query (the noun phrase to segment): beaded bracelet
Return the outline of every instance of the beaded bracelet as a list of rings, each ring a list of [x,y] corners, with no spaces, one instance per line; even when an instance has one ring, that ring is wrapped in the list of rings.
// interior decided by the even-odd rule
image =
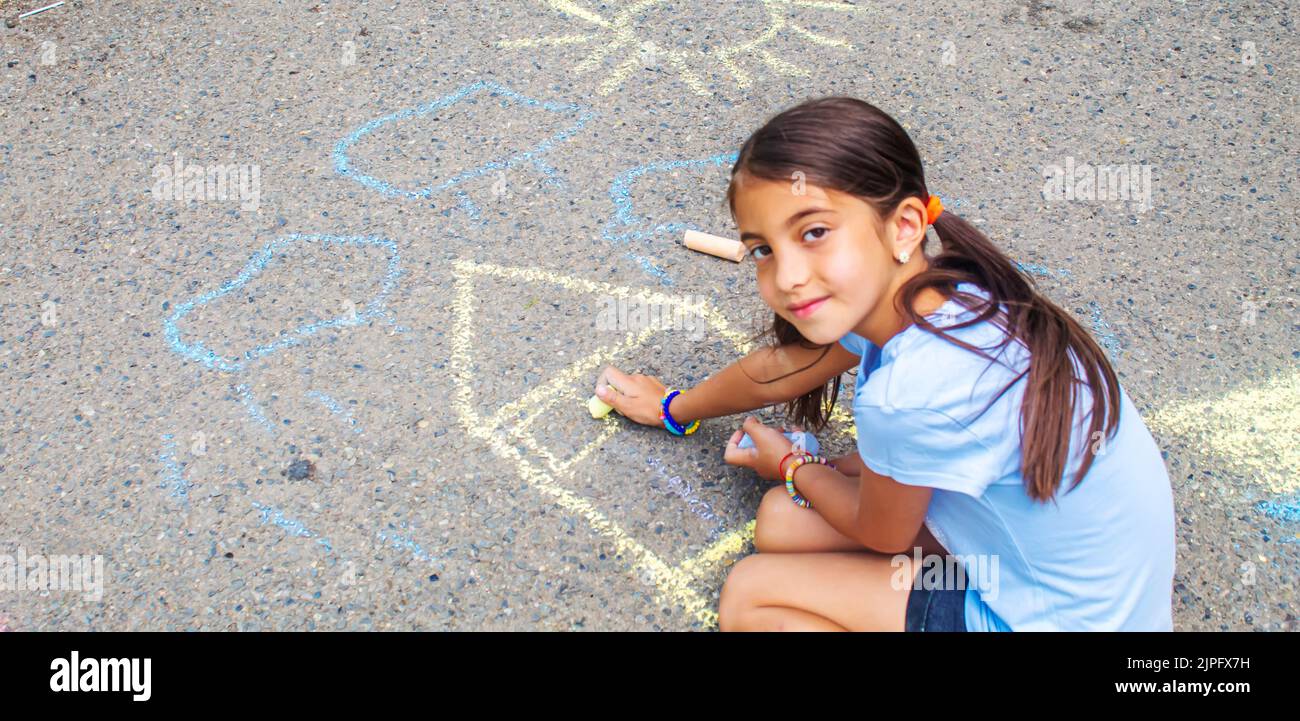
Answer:
[[[778,463],[778,478],[784,478],[785,474],[784,467],[785,462],[792,456],[797,454],[808,455],[806,451],[793,450],[782,457],[782,458]],[[835,464],[825,460],[825,465],[826,465],[833,470],[836,468]]]
[[[785,463],[789,458],[797,453],[801,452],[797,450],[793,450],[782,457],[782,459],[778,463],[778,477],[784,478],[785,474],[783,469]]]
[[[692,422],[689,426],[683,427],[672,417],[669,411],[669,406],[672,399],[681,392],[674,389],[667,389],[661,403],[661,407],[660,418],[669,432],[679,436],[691,434],[697,430],[700,424],[698,419]]]
[[[785,472],[785,479],[786,489],[793,502],[803,508],[812,508],[812,504],[798,493],[795,488],[793,478],[795,470],[806,463],[812,462],[833,467],[824,457],[803,453],[794,458]]]

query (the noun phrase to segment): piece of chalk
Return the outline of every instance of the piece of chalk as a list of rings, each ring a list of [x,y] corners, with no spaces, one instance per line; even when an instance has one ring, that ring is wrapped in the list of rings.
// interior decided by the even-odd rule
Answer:
[[[686,230],[684,239],[685,247],[739,263],[744,257],[746,253],[744,245],[739,241],[712,235],[693,230]]]
[[[816,439],[811,433],[805,432],[786,432],[782,433],[793,443],[797,446],[802,441],[804,450],[815,455],[818,453],[819,445]],[[753,440],[745,433],[738,444],[738,448],[754,448]]]
[[[588,409],[594,419],[605,418],[614,408],[601,400],[598,395],[593,395],[588,402]],[[617,392],[617,388],[610,383],[606,382],[606,387]]]
[[[605,417],[613,410],[613,407],[605,403],[597,396],[593,395],[588,402],[587,407],[593,418],[598,419]]]

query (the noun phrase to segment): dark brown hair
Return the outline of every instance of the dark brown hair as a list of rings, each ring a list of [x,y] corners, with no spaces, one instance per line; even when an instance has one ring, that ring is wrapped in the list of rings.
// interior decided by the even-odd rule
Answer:
[[[998,396],[1027,376],[1020,416],[1021,469],[1030,497],[1042,501],[1053,499],[1068,465],[1076,403],[1082,400],[1081,383],[1092,392],[1087,439],[1096,439],[1098,430],[1110,437],[1118,425],[1120,395],[1117,377],[1103,350],[1075,320],[1040,293],[1029,278],[979,230],[947,209],[932,224],[941,244],[940,253],[926,256],[929,268],[905,282],[894,300],[900,313],[915,325],[995,362],[996,353],[1014,341],[1024,344],[1030,355],[1028,366]],[[802,103],[775,116],[746,140],[734,165],[726,197],[733,214],[738,175],[787,183],[797,177],[807,183],[857,196],[876,210],[878,221],[891,215],[905,198],[915,197],[925,204],[929,198],[920,157],[908,134],[892,117],[869,103],[849,97],[829,97]],[[976,317],[944,328],[957,329],[990,320],[1006,333],[1000,345],[980,349],[956,338],[931,324],[913,309],[918,294],[931,288],[972,310]],[[789,402],[786,411],[792,421],[822,429],[838,395],[840,378]],[[790,322],[776,314],[772,326],[763,335],[772,335],[774,346],[795,343],[815,349]],[[1077,486],[1091,466],[1093,455],[1085,451],[1070,488]],[[972,283],[988,294],[988,298],[956,290],[959,283]]]

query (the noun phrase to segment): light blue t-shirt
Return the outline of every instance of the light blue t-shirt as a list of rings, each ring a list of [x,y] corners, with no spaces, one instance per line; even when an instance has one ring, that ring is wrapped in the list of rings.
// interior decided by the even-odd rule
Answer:
[[[851,332],[839,342],[862,359],[853,402],[859,454],[868,468],[901,483],[934,488],[925,524],[950,553],[960,558],[968,576],[965,615],[968,630],[1172,630],[1172,585],[1175,551],[1173,491],[1159,449],[1126,393],[1121,390],[1120,420],[1115,435],[1098,444],[1093,465],[1077,487],[1069,491],[1081,454],[1099,441],[1085,437],[1092,395],[1081,385],[1069,462],[1054,503],[1034,502],[1026,491],[1021,473],[1020,410],[1026,381],[1022,378],[995,400],[999,392],[1027,366],[1028,350],[1017,341],[998,352],[999,364],[912,325],[879,347]],[[975,347],[991,349],[1006,336],[991,320],[948,332]],[[941,328],[974,316],[952,298],[927,318]],[[964,283],[959,290],[987,297],[977,287]]]

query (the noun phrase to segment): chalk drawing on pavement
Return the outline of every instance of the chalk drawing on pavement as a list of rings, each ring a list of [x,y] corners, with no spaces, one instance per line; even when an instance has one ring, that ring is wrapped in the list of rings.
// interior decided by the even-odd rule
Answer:
[[[283,529],[289,536],[313,539],[315,543],[331,553],[334,549],[328,540],[309,528],[299,520],[285,515],[283,510],[276,507],[259,503],[251,500],[251,505],[261,513],[261,526],[270,523]]]
[[[169,490],[169,497],[178,498],[185,503],[189,502],[189,491],[194,485],[185,478],[183,467],[177,458],[178,446],[174,439],[172,434],[162,434],[163,446],[159,453],[159,459],[163,469],[160,486]]]
[[[253,255],[240,273],[217,288],[179,304],[163,322],[164,336],[172,350],[183,357],[217,370],[235,372],[243,370],[248,362],[302,343],[311,336],[325,329],[363,325],[377,319],[392,324],[396,323],[385,307],[386,298],[395,286],[400,273],[400,257],[394,241],[372,236],[349,236],[292,234],[277,238]],[[387,251],[388,259],[378,292],[362,307],[322,321],[309,322],[233,356],[222,356],[199,340],[186,341],[179,324],[187,315],[243,287],[266,271],[281,257],[291,258],[310,244],[320,245],[327,250],[332,246],[375,246]]]
[[[531,165],[549,185],[561,185],[562,181],[555,169],[545,163],[543,156],[556,145],[567,140],[577,133],[596,113],[578,105],[542,101],[527,97],[491,81],[477,81],[435,100],[374,119],[354,130],[337,143],[333,153],[336,172],[384,195],[414,199],[428,199],[466,181],[489,173],[523,165]],[[431,116],[479,93],[485,93],[488,97],[508,99],[529,108],[572,117],[572,124],[532,147],[497,160],[491,160],[474,167],[454,172],[448,179],[411,188],[403,188],[359,167],[349,154],[357,143],[380,128],[416,118]],[[462,193],[457,198],[459,206],[473,218],[478,219],[478,208]]]
[[[636,167],[622,173],[610,184],[609,197],[614,208],[613,216],[606,222],[602,230],[602,237],[611,244],[630,246],[625,255],[635,261],[649,275],[664,285],[674,285],[672,278],[645,253],[636,251],[639,246],[651,255],[662,255],[666,248],[672,248],[681,244],[679,236],[689,229],[718,234],[718,229],[702,228],[692,223],[676,221],[656,223],[639,215],[634,205],[633,190],[637,183],[648,176],[666,173],[674,174],[683,170],[693,171],[711,168],[727,168],[736,161],[736,153],[732,152],[696,160],[676,160],[656,162]],[[659,238],[667,238],[665,242],[651,243]]]
[[[1272,499],[1253,504],[1256,510],[1273,519],[1289,523],[1300,520],[1300,508],[1297,493],[1300,489],[1300,371],[1290,371],[1257,384],[1240,387],[1216,398],[1194,399],[1173,404],[1154,413],[1147,420],[1153,431],[1178,435],[1223,463],[1227,469],[1250,479],[1254,487],[1275,495]]]
[[[356,420],[349,411],[345,409],[343,405],[329,395],[319,391],[312,390],[307,392],[306,396],[317,401],[327,408],[333,415],[339,418],[348,425],[352,432],[358,435],[362,435],[362,430],[358,425]]]
[[[789,36],[816,46],[838,49],[850,53],[858,51],[851,42],[813,32],[791,18],[800,9],[816,9],[844,13],[844,19],[864,13],[862,8],[841,3],[816,0],[759,0],[750,4],[764,15],[763,28],[755,37],[744,41],[711,43],[700,48],[683,46],[669,47],[655,43],[640,29],[649,24],[641,17],[657,12],[665,15],[670,26],[678,26],[671,18],[680,11],[667,0],[647,0],[619,3],[612,19],[567,0],[547,0],[546,5],[564,14],[569,22],[582,25],[588,32],[498,41],[498,47],[504,49],[578,45],[591,47],[591,52],[573,68],[576,73],[588,72],[603,65],[607,57],[614,55],[615,68],[601,82],[598,93],[603,96],[613,93],[636,70],[646,67],[670,67],[696,95],[711,95],[703,77],[720,65],[730,72],[737,88],[746,89],[753,85],[753,77],[737,60],[750,57],[780,75],[807,78],[810,72],[787,56],[764,47],[779,36]],[[733,2],[726,11],[732,15],[745,10]]]

